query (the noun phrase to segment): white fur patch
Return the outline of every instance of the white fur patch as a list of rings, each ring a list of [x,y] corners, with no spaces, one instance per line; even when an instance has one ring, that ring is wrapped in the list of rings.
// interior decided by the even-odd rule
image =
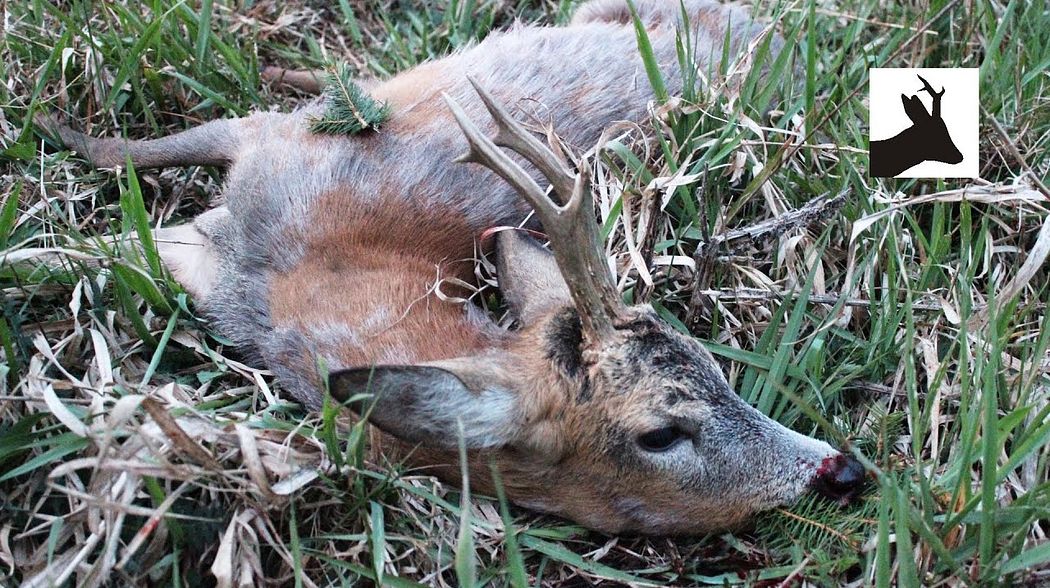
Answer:
[[[161,260],[179,283],[194,296],[202,300],[207,298],[215,286],[219,263],[219,258],[212,243],[192,223],[173,227],[162,228],[154,231],[154,238]]]

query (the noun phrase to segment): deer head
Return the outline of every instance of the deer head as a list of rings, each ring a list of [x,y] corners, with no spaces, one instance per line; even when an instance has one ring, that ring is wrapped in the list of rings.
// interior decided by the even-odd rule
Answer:
[[[618,293],[601,250],[586,166],[574,173],[553,152],[519,124],[484,90],[473,84],[499,129],[494,141],[482,133],[453,99],[445,97],[471,147],[462,160],[484,165],[515,187],[534,209],[550,239],[552,254],[532,239],[513,231],[501,233],[496,247],[500,285],[521,326],[483,354],[417,365],[362,368],[335,372],[330,379],[331,394],[344,401],[364,393],[373,396],[355,407],[382,431],[428,455],[425,463],[447,462],[446,476],[455,478],[460,430],[470,455],[472,485],[490,491],[489,462],[498,466],[508,496],[519,505],[572,518],[593,528],[612,532],[697,533],[739,525],[758,511],[793,502],[810,489],[842,502],[858,495],[865,475],[859,463],[822,442],[789,430],[748,405],[730,388],[716,361],[699,342],[672,329],[648,305],[626,306]],[[500,146],[511,149],[533,165],[550,181],[552,198]]]
[[[955,164],[962,161],[963,156],[952,140],[941,115],[941,101],[946,91],[943,87],[940,92],[936,92],[927,80],[921,76],[917,76],[924,86],[919,91],[926,91],[932,97],[932,112],[928,112],[916,94],[910,97],[902,94],[901,99],[906,114],[913,124],[913,129],[920,140],[915,149],[920,149],[924,160]]]
[[[963,156],[952,140],[941,114],[941,102],[946,90],[936,92],[925,78],[918,76],[923,85],[922,91],[928,92],[932,99],[932,112],[928,112],[917,95],[908,96],[901,93],[901,100],[905,113],[913,124],[889,139],[870,141],[870,173],[875,177],[893,177],[925,161],[936,161],[951,164],[961,163]]]

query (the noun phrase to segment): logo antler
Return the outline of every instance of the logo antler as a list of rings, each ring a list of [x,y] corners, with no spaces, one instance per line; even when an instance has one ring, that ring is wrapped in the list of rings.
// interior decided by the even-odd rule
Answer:
[[[917,91],[925,91],[929,93],[932,99],[932,116],[935,118],[939,118],[941,114],[941,100],[947,89],[943,87],[940,92],[936,92],[928,81],[921,76],[917,76],[923,84],[924,87]]]

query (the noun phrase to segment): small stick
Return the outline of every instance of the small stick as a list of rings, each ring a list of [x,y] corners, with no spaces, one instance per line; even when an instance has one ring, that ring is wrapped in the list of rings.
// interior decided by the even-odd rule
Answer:
[[[981,106],[981,110],[987,118],[993,129],[1004,143],[1011,156],[1020,163],[1038,188],[1046,197],[1050,198],[1050,190],[1043,182],[1039,176],[1028,163],[1025,157],[1020,151],[1015,143],[996,119],[984,106]]]
[[[741,229],[734,229],[712,238],[706,243],[701,243],[693,256],[696,268],[690,288],[692,292],[687,311],[685,322],[690,331],[695,333],[699,325],[707,299],[704,293],[710,283],[712,270],[718,257],[738,251],[749,246],[759,246],[792,230],[827,220],[845,204],[847,191],[844,191],[832,198],[818,197],[808,202],[799,208],[788,212],[778,217]]]
[[[825,221],[840,210],[845,203],[847,191],[844,191],[832,198],[816,197],[797,209],[789,211],[780,216],[740,229],[734,229],[712,238],[711,246],[725,247],[725,251],[731,256],[746,246],[759,246],[792,230]],[[732,243],[741,240],[745,242],[733,245]]]
[[[306,93],[319,96],[323,88],[323,83],[328,73],[323,70],[291,70],[276,66],[266,66],[260,72],[261,80],[276,84],[282,84]]]
[[[778,301],[788,299],[794,293],[768,290],[750,289],[704,289],[692,291],[703,297],[707,297],[721,301],[741,302],[752,301]],[[839,294],[811,294],[807,297],[810,303],[831,306],[841,303],[845,306],[867,308],[875,304],[880,304],[882,301],[872,301],[854,298],[843,299]],[[942,305],[937,303],[916,301],[911,304],[912,309],[924,311],[938,311],[943,309]],[[986,307],[986,304],[975,304],[974,309]]]

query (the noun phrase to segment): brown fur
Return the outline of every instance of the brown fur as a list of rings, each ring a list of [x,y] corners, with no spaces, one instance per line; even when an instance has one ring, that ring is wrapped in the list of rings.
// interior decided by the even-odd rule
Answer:
[[[374,206],[364,207],[347,195],[337,191],[319,195],[309,223],[288,231],[287,240],[306,244],[300,262],[290,270],[274,275],[268,303],[273,326],[307,333],[323,324],[330,330],[341,328],[354,339],[319,341],[321,348],[313,350],[335,360],[333,367],[396,363],[417,363],[449,357],[450,352],[466,353],[480,349],[490,338],[488,333],[472,324],[460,305],[441,300],[433,294],[439,280],[450,278],[466,279],[473,270],[473,238],[465,222],[453,211],[421,210],[403,204],[401,195],[391,194],[378,197]],[[461,288],[444,286],[443,292],[451,296],[465,295]],[[434,230],[435,221],[452,230]],[[377,248],[387,253],[375,255]]]
[[[441,93],[446,90],[448,81],[440,63],[432,62],[423,64],[375,88],[372,95],[376,100],[387,103],[391,109],[391,117],[385,124],[386,132],[411,133],[443,119],[444,113],[440,99]]]
[[[469,451],[470,480],[476,491],[492,493],[491,462],[500,470],[509,498],[522,506],[565,516],[600,530],[658,533],[703,532],[739,524],[755,512],[795,500],[818,480],[838,498],[854,493],[853,468],[829,472],[822,464],[845,459],[827,444],[786,429],[747,405],[730,389],[717,363],[698,342],[661,323],[651,307],[632,307],[604,330],[600,340],[580,334],[595,316],[576,308],[556,260],[536,243],[509,232],[498,236],[500,284],[520,324],[511,331],[500,330],[477,308],[440,299],[433,287],[441,277],[471,282],[477,235],[488,227],[521,223],[530,211],[524,200],[488,169],[451,163],[467,143],[441,98],[445,93],[486,130],[493,128],[468,76],[512,110],[540,113],[571,146],[590,148],[607,126],[622,120],[645,121],[652,95],[623,0],[599,0],[583,5],[569,28],[517,27],[463,51],[369,86],[374,97],[390,103],[393,115],[379,131],[345,138],[310,133],[308,121],[325,109],[321,101],[292,114],[258,113],[245,118],[214,121],[180,134],[155,140],[94,139],[47,121],[41,122],[99,166],[121,165],[129,157],[138,167],[228,163],[224,206],[199,216],[191,227],[161,230],[189,241],[168,246],[163,260],[196,296],[219,330],[276,373],[283,389],[312,409],[323,402],[318,363],[328,365],[331,392],[383,431],[382,450],[455,483],[460,477],[457,459],[460,434]],[[683,82],[676,66],[676,26],[692,27],[699,68],[714,72],[727,33],[734,53],[757,36],[746,12],[705,0],[685,0],[689,23],[682,22],[679,0],[641,0],[637,4],[670,92],[679,92]],[[317,75],[268,70],[267,77],[314,89]],[[644,440],[669,431],[671,443],[656,448]],[[572,252],[561,249],[560,262],[573,259]]]

